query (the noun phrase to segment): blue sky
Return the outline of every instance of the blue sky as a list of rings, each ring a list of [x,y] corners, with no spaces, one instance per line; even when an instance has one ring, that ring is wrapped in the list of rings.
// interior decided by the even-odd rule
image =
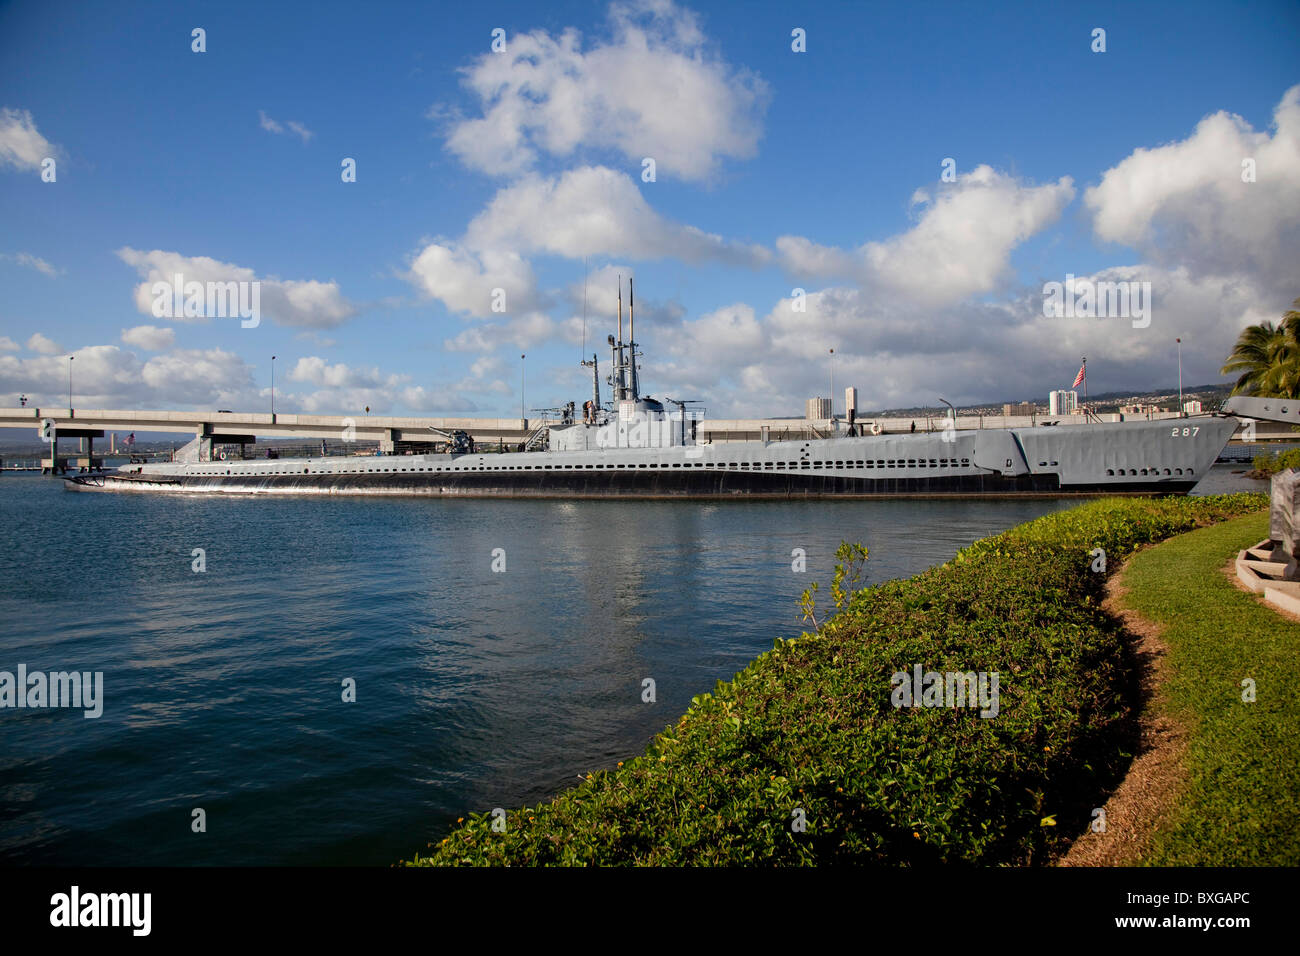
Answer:
[[[1068,385],[1086,353],[1091,391],[1161,387],[1176,381],[1174,336],[1182,336],[1185,381],[1212,382],[1241,326],[1279,315],[1300,292],[1300,71],[1295,67],[1300,11],[1296,4],[672,4],[665,1],[611,4],[220,4],[6,5],[0,12],[0,404],[65,402],[67,355],[77,354],[74,402],[82,407],[266,408],[274,353],[278,410],[518,415],[520,353],[527,353],[529,409],[587,397],[579,361],[584,257],[590,274],[588,343],[611,331],[612,273],[636,274],[646,389],[705,400],[713,416],[801,414],[805,397],[827,393],[827,348],[836,348],[836,385],[857,384],[865,407],[1028,398]],[[256,329],[227,318],[182,321],[152,315],[141,289],[180,263],[198,278],[262,281],[264,314]],[[1152,320],[1043,317],[1043,285],[1070,275],[1152,284]],[[340,182],[342,158],[357,160],[357,182]],[[40,159],[55,157],[57,181],[42,182]],[[489,310],[493,288],[506,290],[506,312]],[[807,31],[807,52],[791,51],[793,28]],[[191,51],[193,27],[206,30],[206,53]],[[1240,182],[1245,157],[1258,161],[1256,181]],[[939,181],[946,157],[955,159],[956,183]],[[656,158],[656,181],[642,181],[644,156]],[[505,29],[505,53],[489,50],[496,27]],[[1096,27],[1106,30],[1106,52],[1091,50]],[[805,311],[792,308],[792,289],[807,291]]]

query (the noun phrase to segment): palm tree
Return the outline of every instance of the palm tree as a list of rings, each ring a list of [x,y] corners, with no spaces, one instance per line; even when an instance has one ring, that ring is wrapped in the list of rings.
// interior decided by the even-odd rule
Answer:
[[[1222,369],[1222,374],[1240,374],[1231,393],[1266,397],[1295,399],[1300,398],[1300,297],[1293,302],[1295,308],[1284,313],[1281,321],[1276,325],[1268,321],[1248,327],[1242,331],[1232,352]]]

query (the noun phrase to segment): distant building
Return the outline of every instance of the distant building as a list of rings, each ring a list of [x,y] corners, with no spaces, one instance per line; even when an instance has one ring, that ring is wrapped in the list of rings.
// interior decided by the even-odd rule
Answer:
[[[807,400],[805,416],[807,420],[823,420],[831,418],[831,399],[818,397]]]
[[[1070,390],[1056,390],[1049,393],[1049,414],[1054,416],[1076,414],[1078,407],[1078,397],[1077,392]]]
[[[1202,402],[1198,400],[1189,400],[1183,403],[1183,412],[1189,415],[1198,415],[1202,413]]]
[[[1037,410],[1036,404],[1032,402],[1022,402],[1018,403],[1005,403],[1003,406],[1003,416],[1030,416],[1036,414]]]
[[[847,419],[857,408],[857,388],[850,386],[845,389],[845,413]]]
[[[1156,414],[1163,410],[1158,406],[1153,404],[1132,404],[1120,406],[1120,414],[1127,416],[1132,416]]]

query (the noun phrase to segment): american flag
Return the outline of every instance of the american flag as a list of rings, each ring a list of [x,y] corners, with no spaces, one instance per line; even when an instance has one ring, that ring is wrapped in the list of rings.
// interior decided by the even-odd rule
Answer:
[[[1086,362],[1083,363],[1071,387],[1076,388],[1083,383],[1086,377]]]
[[[135,442],[134,433],[130,433],[127,438],[125,443],[128,447],[132,446]]]

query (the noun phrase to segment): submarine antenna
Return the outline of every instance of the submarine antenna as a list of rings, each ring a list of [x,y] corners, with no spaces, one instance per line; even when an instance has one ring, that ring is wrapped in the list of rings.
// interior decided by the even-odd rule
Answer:
[[[617,298],[618,306],[617,335],[617,343],[614,350],[614,375],[615,401],[622,401],[626,396],[626,374],[623,339],[623,315],[621,293],[621,274],[619,274]]]
[[[633,287],[634,277],[629,277],[629,333],[630,374],[631,396],[633,400],[639,398],[639,386],[636,363],[636,350],[634,316],[634,291]]]

